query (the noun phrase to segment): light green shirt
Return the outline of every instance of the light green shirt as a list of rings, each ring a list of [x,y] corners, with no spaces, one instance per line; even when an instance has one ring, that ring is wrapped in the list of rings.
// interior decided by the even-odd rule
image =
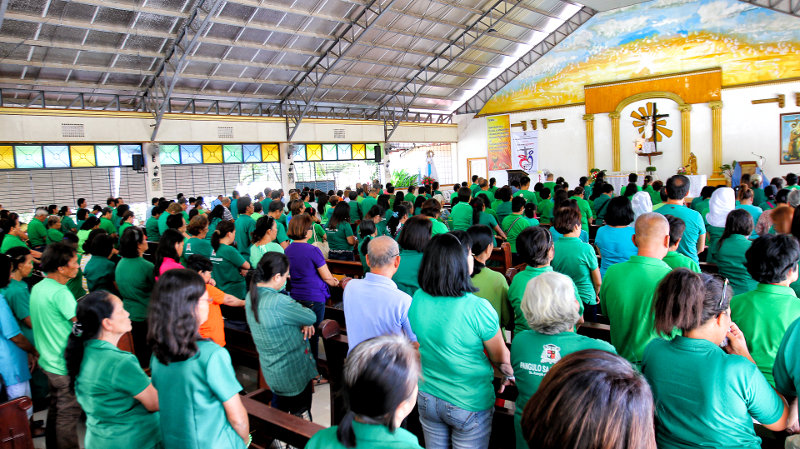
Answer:
[[[537,204],[538,202],[535,193],[529,190],[524,190],[520,189],[511,196],[514,197],[521,196],[526,199],[526,202]]]
[[[525,216],[520,214],[513,214],[505,217],[501,224],[501,228],[507,236],[507,240],[510,245],[512,254],[517,253],[516,246],[516,242],[517,238],[521,232],[530,226],[530,224]]]
[[[378,424],[369,424],[353,421],[353,428],[356,444],[358,449],[422,449],[415,435],[403,428],[398,428],[392,433],[386,426]],[[316,433],[309,441],[304,449],[343,449],[346,447],[340,443],[337,438],[337,432],[338,426],[332,426]]]
[[[691,259],[676,251],[669,251],[662,261],[668,265],[669,267],[673,269],[681,267],[687,268],[697,273],[701,273],[701,270],[698,263]]]
[[[431,222],[432,222],[432,236],[434,236],[440,234],[444,234],[448,232],[450,232],[449,231],[446,225],[438,220],[432,217],[429,217]]]
[[[34,340],[33,330],[26,325],[23,320],[30,316],[30,293],[27,284],[23,281],[18,281],[10,278],[9,285],[0,291],[5,298],[12,312],[17,320],[18,325],[22,333],[31,343],[35,343]]]
[[[253,269],[255,269],[260,261],[264,254],[271,251],[278,252],[284,255],[284,250],[281,245],[273,241],[263,245],[252,245],[250,252],[250,264]]]
[[[460,202],[451,209],[450,218],[453,230],[467,230],[472,224],[472,215],[473,209],[467,202]]]
[[[752,244],[748,237],[740,234],[733,234],[724,240],[717,251],[716,258],[719,274],[729,279],[730,283],[735,295],[742,294],[755,289],[758,283],[752,279],[745,266],[746,260],[745,254]]]
[[[573,281],[577,287],[580,295],[580,300],[585,304],[593,305],[597,303],[597,298],[591,275],[592,271],[598,268],[597,256],[592,246],[583,242],[578,237],[562,237],[554,243],[555,251],[555,256],[551,263],[555,271],[569,276]]]
[[[256,222],[248,215],[240,214],[238,218],[235,221],[235,240],[236,246],[241,255],[246,259],[249,258],[251,232],[255,229]]]
[[[2,246],[0,246],[0,252],[5,254],[9,249],[16,247],[23,247],[27,248],[27,245],[18,237],[14,235],[10,234],[6,234],[3,238],[2,242]]]
[[[47,244],[46,243],[47,229],[42,221],[35,218],[32,218],[28,224],[27,231],[28,236],[31,246],[35,247]]]
[[[40,354],[39,365],[45,371],[60,375],[67,375],[66,363],[63,355],[66,347],[68,337],[72,330],[73,324],[71,320],[75,317],[77,303],[73,295],[66,286],[50,278],[45,278],[34,286],[31,293],[30,310],[36,347]]]
[[[504,275],[487,267],[483,267],[477,275],[472,276],[472,284],[480,290],[474,293],[477,296],[486,299],[496,312],[499,318],[501,327],[509,330],[513,329],[514,323],[514,313],[512,308],[508,299],[508,291],[509,287]]]

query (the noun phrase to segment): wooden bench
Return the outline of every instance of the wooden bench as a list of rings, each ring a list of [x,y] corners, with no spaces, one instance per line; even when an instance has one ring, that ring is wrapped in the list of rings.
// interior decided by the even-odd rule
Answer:
[[[487,262],[487,267],[504,275],[512,265],[512,258],[510,244],[507,242],[503,242],[500,246],[494,248]],[[488,264],[488,261],[494,262],[494,264]]]
[[[718,267],[715,263],[705,262],[699,262],[699,265],[702,272],[714,274],[719,273]]]
[[[584,322],[576,331],[577,334],[604,341],[611,342],[610,335],[610,327],[608,324],[588,322]]]
[[[0,448],[5,449],[34,449],[33,441],[30,429],[30,425],[26,411],[34,405],[28,396],[24,396],[6,402],[0,405],[0,438]]]
[[[339,275],[357,278],[364,278],[364,271],[360,262],[352,261],[346,261],[326,259],[326,263],[331,273],[335,275]]]
[[[251,434],[253,435],[253,443],[251,447],[258,449],[265,449],[271,446],[272,441],[276,440],[285,442],[295,447],[305,447],[311,437],[325,427],[273,408],[268,405],[272,394],[267,390],[260,389],[241,397],[242,402],[248,413]]]
[[[224,329],[225,334],[226,348],[231,356],[232,362],[235,366],[240,365],[248,367],[256,370],[260,370],[259,356],[254,342],[251,333],[248,331],[239,330],[226,327]]]
[[[509,268],[504,274],[508,283],[510,285],[515,275],[522,271],[526,270],[527,264],[524,264],[524,263],[519,265]]]
[[[343,334],[339,324],[335,321],[327,319],[321,322],[319,328],[320,336],[324,346],[328,372],[326,377],[329,381],[331,420],[332,425],[339,424],[345,413],[345,408],[339,394],[342,388],[344,362],[348,352],[349,346],[347,336]]]

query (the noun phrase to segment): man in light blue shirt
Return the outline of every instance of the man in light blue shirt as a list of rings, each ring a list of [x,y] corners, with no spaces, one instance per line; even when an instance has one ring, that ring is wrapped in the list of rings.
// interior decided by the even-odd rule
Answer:
[[[666,188],[667,190],[668,199],[664,205],[655,211],[663,215],[671,215],[681,219],[686,223],[686,228],[678,247],[678,252],[690,258],[695,262],[699,262],[698,255],[705,249],[706,229],[702,216],[697,211],[685,206],[685,200],[688,195],[690,187],[690,181],[685,175],[674,175],[668,179]]]
[[[398,289],[392,278],[399,266],[400,260],[398,243],[389,236],[382,236],[371,240],[368,245],[367,263],[370,268],[364,279],[356,279],[348,282],[344,291],[343,299],[349,346],[349,351],[361,342],[380,335],[403,334],[416,344],[417,339],[410,326],[408,319],[408,310],[411,304],[412,297]]]

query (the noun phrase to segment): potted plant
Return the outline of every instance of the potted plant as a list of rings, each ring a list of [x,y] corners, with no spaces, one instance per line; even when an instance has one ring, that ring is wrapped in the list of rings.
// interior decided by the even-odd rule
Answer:
[[[730,164],[724,164],[719,167],[720,172],[727,178],[730,179],[732,178],[733,172],[736,165],[736,161],[734,161]]]
[[[416,185],[417,181],[417,175],[411,174],[403,170],[399,170],[392,172],[391,184],[396,188],[406,188],[413,185]]]

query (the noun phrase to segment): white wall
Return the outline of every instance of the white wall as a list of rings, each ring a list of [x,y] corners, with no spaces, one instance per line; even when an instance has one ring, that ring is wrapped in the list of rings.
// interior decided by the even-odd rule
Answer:
[[[800,113],[800,106],[795,105],[795,93],[800,93],[800,81],[746,87],[722,89],[722,126],[723,164],[736,160],[758,160],[750,153],[754,152],[766,156],[764,168],[768,176],[784,175],[790,171],[800,172],[800,165],[779,165],[779,118],[782,113]],[[552,124],[545,131],[539,122],[540,169],[547,169],[566,178],[570,185],[575,185],[579,177],[588,174],[586,147],[585,123],[582,118],[586,110],[583,105],[509,114],[511,123],[543,118],[552,119],[564,118],[566,123]],[[461,115],[453,118],[458,127],[457,179],[467,180],[466,158],[487,157],[487,126],[485,117],[474,118],[468,115]],[[657,99],[659,111],[670,114],[666,125],[675,132],[673,136],[659,144],[665,155],[652,159],[660,179],[667,179],[681,164],[681,122],[677,104],[669,100]],[[698,158],[698,169],[701,174],[711,175],[713,171],[711,155],[711,110],[708,104],[693,104],[691,114],[691,150]],[[595,149],[595,167],[611,171],[611,121],[607,114],[596,114],[594,121]],[[621,169],[626,173],[635,169],[635,156],[632,150],[634,134],[630,112],[648,102],[642,101],[628,106],[622,112],[620,120]],[[752,105],[751,100],[776,97],[778,93],[786,95],[786,106],[782,109],[775,103]],[[643,171],[647,164],[647,158],[639,158],[639,169]],[[502,184],[497,172],[489,172]]]

